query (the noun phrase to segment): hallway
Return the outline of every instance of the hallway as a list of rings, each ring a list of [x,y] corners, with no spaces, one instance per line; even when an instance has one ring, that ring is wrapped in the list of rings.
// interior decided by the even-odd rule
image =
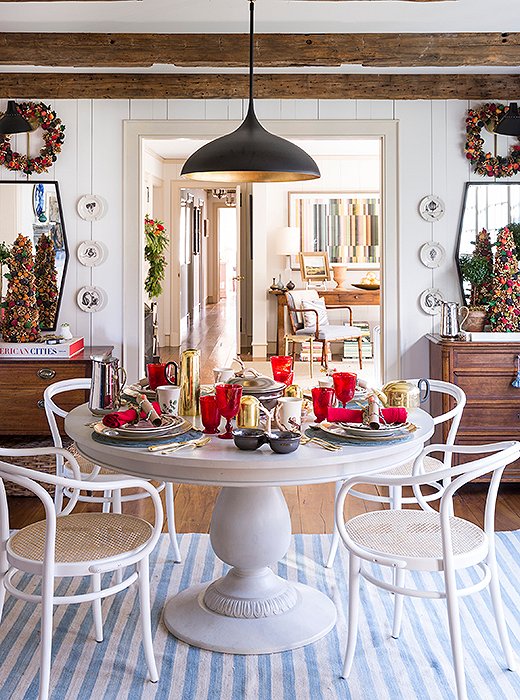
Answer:
[[[215,304],[205,305],[197,321],[191,324],[186,337],[180,347],[161,347],[161,358],[163,362],[173,360],[177,361],[182,350],[189,348],[199,349],[201,353],[201,382],[205,384],[213,383],[213,367],[229,367],[236,354],[236,295],[228,295],[228,297]]]

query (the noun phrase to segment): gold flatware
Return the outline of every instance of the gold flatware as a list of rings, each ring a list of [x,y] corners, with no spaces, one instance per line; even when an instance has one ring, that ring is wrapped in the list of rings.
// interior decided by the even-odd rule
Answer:
[[[210,442],[210,436],[206,436],[202,438],[195,441],[191,441],[179,444],[174,447],[164,449],[158,453],[162,455],[169,454],[180,450],[185,447],[195,448],[194,449],[202,447]]]
[[[342,450],[341,446],[328,442],[320,438],[314,437],[310,437],[302,436],[301,440],[301,444],[304,445],[310,443],[316,444],[316,445],[321,447],[330,451],[340,451]]]

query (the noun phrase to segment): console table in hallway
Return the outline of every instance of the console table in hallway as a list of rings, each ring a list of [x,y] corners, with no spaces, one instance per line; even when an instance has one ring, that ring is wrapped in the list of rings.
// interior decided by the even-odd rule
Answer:
[[[327,308],[341,307],[346,305],[353,306],[376,306],[380,305],[380,290],[363,290],[352,287],[346,289],[338,288],[331,290],[317,289],[319,296],[325,300],[325,304]],[[285,308],[287,304],[285,292],[274,290],[269,290],[269,294],[275,296],[277,300],[277,333],[276,354],[280,354],[284,345],[285,323]]]

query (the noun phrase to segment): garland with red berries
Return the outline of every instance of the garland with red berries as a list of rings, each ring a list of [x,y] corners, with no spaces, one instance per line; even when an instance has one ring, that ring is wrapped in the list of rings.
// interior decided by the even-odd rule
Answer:
[[[9,135],[0,136],[0,165],[4,165],[8,170],[20,171],[27,175],[46,172],[56,160],[59,153],[65,137],[64,133],[65,127],[52,109],[43,103],[26,102],[17,104],[18,111],[31,125],[35,129],[41,126],[44,144],[38,156],[32,158],[12,150]]]
[[[507,105],[492,103],[487,103],[478,108],[469,110],[466,119],[466,131],[467,137],[464,149],[466,156],[474,165],[474,171],[483,176],[500,178],[505,177],[510,177],[520,172],[520,143],[513,145],[507,156],[493,155],[489,152],[484,153],[483,148],[484,140],[481,135],[482,129],[486,127],[491,131],[509,109]]]

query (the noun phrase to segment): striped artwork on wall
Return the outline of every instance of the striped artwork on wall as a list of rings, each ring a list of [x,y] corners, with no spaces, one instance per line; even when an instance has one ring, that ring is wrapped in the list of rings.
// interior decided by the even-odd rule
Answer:
[[[290,225],[300,229],[302,251],[327,251],[331,263],[379,263],[381,254],[380,245],[380,220],[381,198],[378,192],[366,193],[289,193],[289,213]]]

